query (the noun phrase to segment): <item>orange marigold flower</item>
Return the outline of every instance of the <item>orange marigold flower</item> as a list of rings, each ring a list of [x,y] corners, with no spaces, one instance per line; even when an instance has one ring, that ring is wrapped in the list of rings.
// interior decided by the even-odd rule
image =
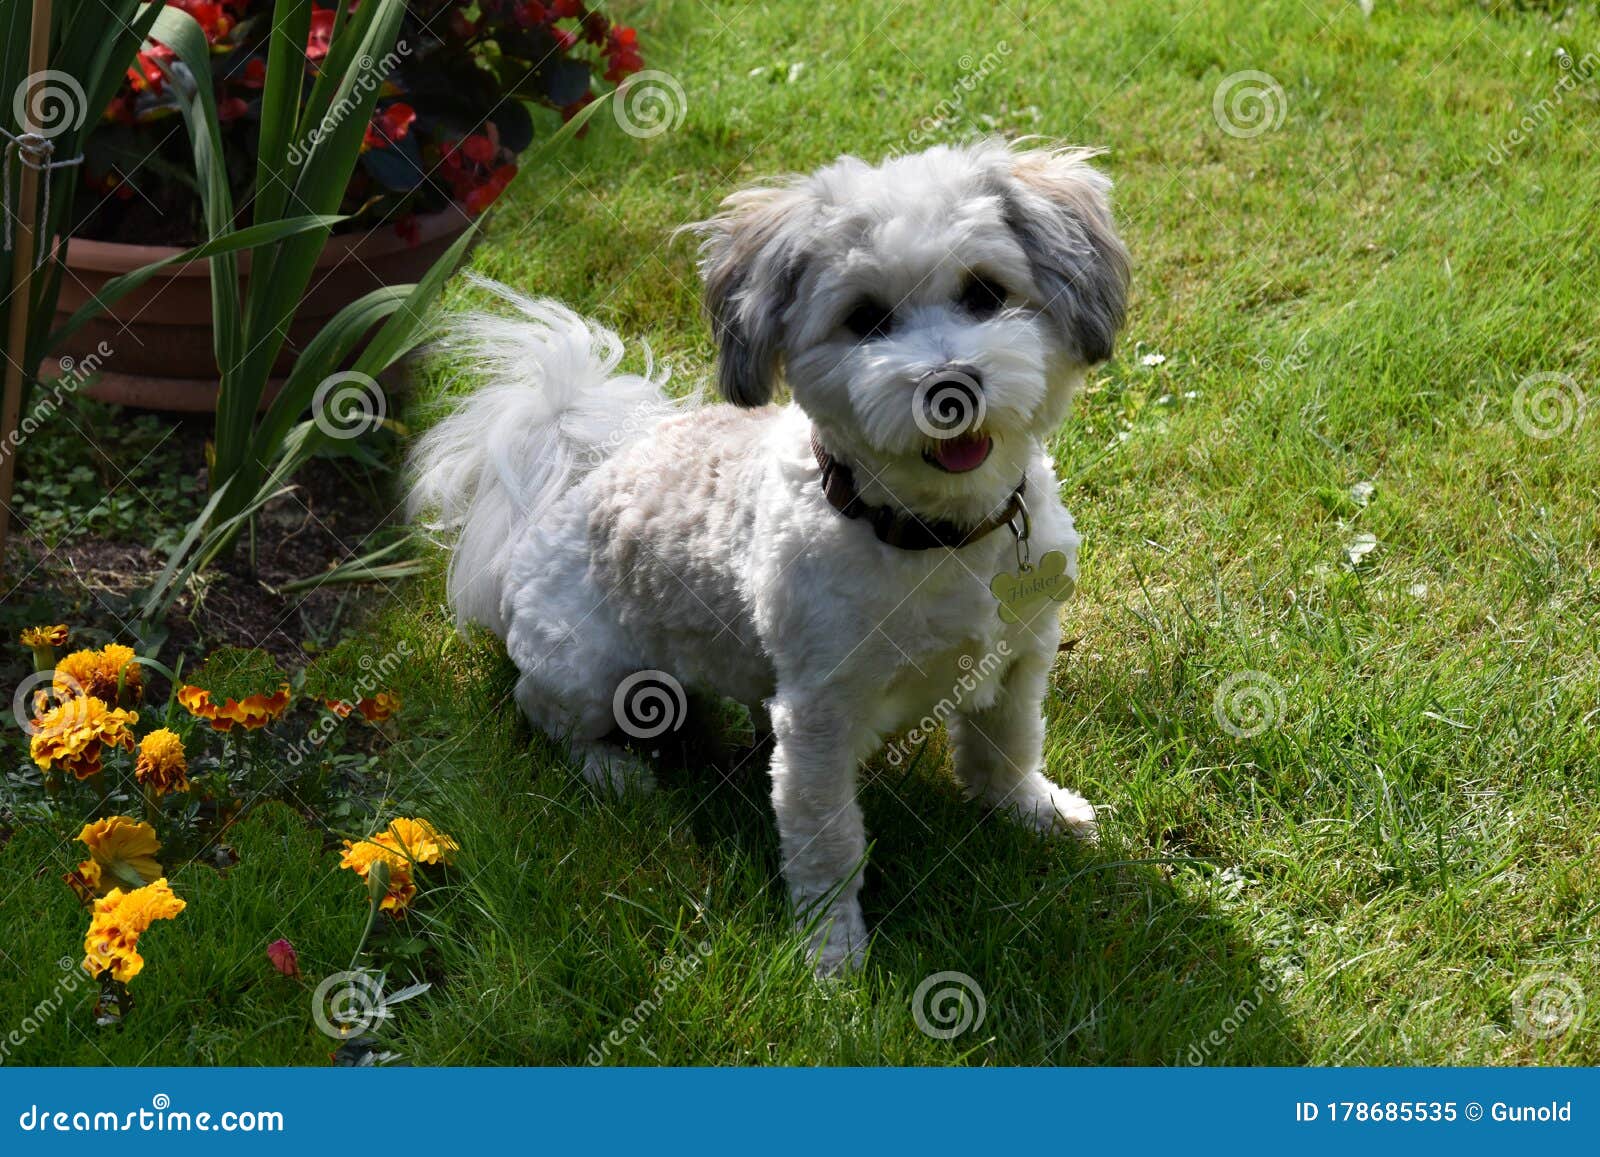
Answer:
[[[186,902],[174,895],[166,879],[161,878],[148,885],[125,892],[119,887],[95,902],[93,916],[84,941],[85,958],[82,966],[89,975],[97,977],[109,971],[114,979],[126,983],[142,971],[145,962],[137,950],[139,938],[156,919],[173,919],[186,908]]]
[[[68,636],[68,627],[64,624],[45,626],[37,626],[24,629],[20,635],[20,641],[23,646],[35,649],[65,646]]]
[[[399,696],[390,691],[385,691],[368,698],[363,698],[356,704],[356,708],[367,721],[373,723],[383,722],[394,716],[400,709],[402,702]]]
[[[373,863],[382,862],[388,866],[390,874],[387,892],[379,907],[399,913],[408,907],[416,892],[412,870],[415,864],[435,864],[447,862],[459,846],[452,838],[440,832],[424,819],[396,818],[386,830],[360,841],[345,841],[345,851],[340,864],[367,879]]]
[[[362,698],[352,705],[349,701],[343,700],[325,699],[324,704],[327,709],[341,719],[346,719],[353,713],[358,713],[369,723],[380,723],[388,720],[398,713],[402,705],[402,699],[394,692],[384,691],[370,697]]]
[[[136,779],[158,797],[169,792],[185,792],[189,790],[185,749],[179,736],[168,728],[161,728],[147,734],[140,743],[135,769]]]
[[[138,888],[160,877],[163,869],[155,857],[160,848],[154,829],[150,824],[124,816],[115,816],[86,824],[77,837],[89,850],[95,870],[93,878],[99,892],[115,886]],[[88,865],[80,865],[79,871],[88,877],[84,869]]]
[[[30,753],[36,764],[44,771],[59,767],[81,781],[100,773],[105,748],[109,746],[133,750],[134,738],[128,727],[138,722],[137,713],[109,707],[97,696],[63,701],[33,721],[34,732],[30,742]]]
[[[109,644],[101,650],[81,650],[68,655],[56,665],[52,688],[60,700],[83,694],[114,703],[122,702],[137,703],[142,696],[142,672],[132,648],[118,644]],[[119,684],[123,692],[120,702],[118,696]]]
[[[199,687],[187,685],[181,688],[178,697],[179,703],[194,716],[207,721],[216,730],[228,732],[237,724],[247,730],[258,729],[282,716],[291,702],[291,690],[286,682],[275,693],[247,695],[242,699],[227,699],[220,706],[214,703],[209,692]]]

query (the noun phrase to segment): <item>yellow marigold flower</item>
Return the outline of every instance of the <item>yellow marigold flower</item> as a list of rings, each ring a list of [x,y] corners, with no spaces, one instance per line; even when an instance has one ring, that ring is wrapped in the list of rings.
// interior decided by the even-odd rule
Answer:
[[[160,877],[163,871],[155,856],[160,847],[154,830],[150,824],[123,816],[116,816],[86,824],[77,838],[88,847],[92,860],[98,871],[95,881],[101,891],[110,886],[140,887]]]
[[[161,877],[149,885],[125,892],[119,887],[95,902],[93,916],[84,941],[85,958],[82,966],[89,975],[97,977],[108,971],[115,980],[127,983],[143,969],[144,961],[137,950],[139,938],[156,919],[173,919],[186,908],[186,902],[174,895],[166,879]]]
[[[411,863],[391,848],[369,841],[352,842],[347,840],[340,866],[355,871],[363,880],[367,880],[372,866],[380,861],[389,867],[389,879],[386,893],[379,907],[400,916],[410,905],[417,891],[411,875]]]
[[[43,771],[59,767],[81,781],[100,773],[106,746],[133,749],[135,739],[128,728],[139,720],[137,713],[109,707],[98,697],[89,696],[60,703],[33,721],[34,731],[30,743],[30,755]]]
[[[459,844],[423,819],[396,818],[385,831],[361,841],[345,841],[345,851],[339,866],[352,869],[365,880],[373,863],[381,861],[388,865],[391,874],[387,893],[380,906],[398,913],[408,907],[416,892],[412,871],[414,864],[446,863]]]
[[[242,699],[228,699],[220,705],[214,703],[209,692],[197,686],[187,685],[179,689],[178,702],[194,716],[208,722],[216,730],[228,732],[237,724],[248,730],[258,729],[282,716],[291,701],[291,693],[288,684],[282,684],[276,693],[248,695]]]
[[[187,792],[190,786],[186,776],[187,767],[185,750],[179,736],[170,729],[162,728],[148,733],[141,742],[135,768],[136,779],[158,797],[169,792]]]
[[[440,832],[424,819],[396,818],[391,823],[385,833],[376,838],[385,841],[415,862],[434,864],[445,862],[460,846],[450,837]]]
[[[101,650],[81,650],[66,656],[56,664],[53,688],[59,700],[79,695],[96,697],[111,703],[119,702],[117,694],[120,680],[123,692],[121,701],[135,703],[142,697],[142,672],[132,648],[118,644],[109,644]]]
[[[37,626],[24,629],[20,636],[21,645],[32,649],[51,648],[65,646],[68,636],[68,627],[64,624],[47,626]]]

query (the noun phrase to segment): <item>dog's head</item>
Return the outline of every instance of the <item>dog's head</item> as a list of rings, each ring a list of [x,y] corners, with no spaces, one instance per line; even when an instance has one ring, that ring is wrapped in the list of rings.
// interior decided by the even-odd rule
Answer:
[[[1092,153],[1079,150],[1014,150],[998,140],[961,147],[939,147],[872,166],[849,156],[808,176],[736,193],[699,229],[707,308],[720,349],[719,382],[727,399],[744,407],[768,403],[781,376],[830,446],[925,503],[1013,487],[1031,448],[1057,426],[1086,367],[1109,357],[1123,319],[1129,272],[1127,253],[1114,232],[1107,196],[1111,182],[1087,163]]]

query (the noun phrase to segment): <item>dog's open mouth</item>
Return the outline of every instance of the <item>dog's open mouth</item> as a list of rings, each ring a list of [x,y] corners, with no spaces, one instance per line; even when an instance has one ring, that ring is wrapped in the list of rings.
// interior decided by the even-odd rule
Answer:
[[[931,465],[948,473],[957,474],[969,472],[983,465],[993,448],[993,439],[985,434],[973,432],[937,442],[924,453],[924,459]]]

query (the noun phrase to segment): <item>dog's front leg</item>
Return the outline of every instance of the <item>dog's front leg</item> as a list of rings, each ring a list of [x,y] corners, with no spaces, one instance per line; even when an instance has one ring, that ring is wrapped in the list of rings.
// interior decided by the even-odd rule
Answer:
[[[864,820],[856,797],[856,746],[848,712],[839,704],[815,695],[785,695],[782,688],[769,704],[775,747],[770,770],[784,875],[797,920],[802,927],[812,926],[810,952],[819,975],[833,974],[859,965],[864,957],[867,935],[858,899],[865,848]]]
[[[1005,672],[998,698],[988,709],[953,716],[949,726],[954,747],[954,771],[970,798],[1006,812],[1044,832],[1064,832],[1089,841],[1096,838],[1095,810],[1082,796],[1049,780],[1042,772],[1045,729],[1042,707],[1048,679],[1049,656],[1027,652]]]

